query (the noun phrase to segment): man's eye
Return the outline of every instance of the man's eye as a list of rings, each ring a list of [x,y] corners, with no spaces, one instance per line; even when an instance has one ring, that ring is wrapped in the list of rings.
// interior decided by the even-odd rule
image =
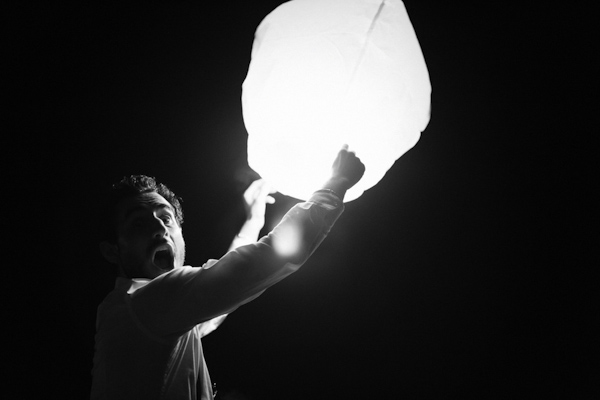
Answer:
[[[172,223],[172,217],[169,215],[165,215],[161,216],[161,218],[164,223],[168,225]]]

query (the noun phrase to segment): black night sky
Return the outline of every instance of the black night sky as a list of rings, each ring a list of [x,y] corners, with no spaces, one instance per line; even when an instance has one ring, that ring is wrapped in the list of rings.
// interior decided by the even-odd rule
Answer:
[[[494,2],[486,5],[406,0],[406,5],[428,65],[433,90],[431,122],[415,147],[400,159],[377,186],[349,205],[324,244],[300,271],[231,315],[222,327],[203,341],[212,378],[231,399],[418,399],[599,398],[600,367],[597,341],[598,315],[598,154],[592,143],[597,126],[585,126],[598,118],[591,101],[598,92],[590,18],[585,7],[556,2],[527,6]],[[11,88],[5,119],[4,154],[9,231],[15,261],[6,266],[5,281],[9,359],[21,398],[87,398],[90,388],[96,306],[113,286],[113,273],[100,261],[95,234],[95,214],[102,191],[125,174],[141,173],[155,176],[184,198],[187,263],[197,266],[224,253],[241,220],[241,195],[250,178],[240,98],[256,26],[282,0],[224,2],[166,2],[161,5],[29,5],[7,15],[4,88]],[[271,226],[293,204],[280,196],[267,213]]]

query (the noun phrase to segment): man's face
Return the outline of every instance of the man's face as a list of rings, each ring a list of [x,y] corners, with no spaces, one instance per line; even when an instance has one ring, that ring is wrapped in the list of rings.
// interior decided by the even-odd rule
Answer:
[[[185,255],[185,245],[181,229],[175,217],[174,209],[168,201],[157,193],[152,192],[125,199],[119,204],[118,209],[117,241],[116,248],[119,265],[127,276],[133,278],[145,278],[152,279],[174,268],[183,266]]]

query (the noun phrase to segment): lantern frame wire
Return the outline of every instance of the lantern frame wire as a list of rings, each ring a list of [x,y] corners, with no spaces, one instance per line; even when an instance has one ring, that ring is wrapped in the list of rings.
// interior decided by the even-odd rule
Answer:
[[[352,73],[351,78],[349,82],[347,90],[349,90],[350,87],[361,64],[363,59],[366,52],[366,49],[370,41],[371,35],[380,16],[385,5],[385,0],[382,0],[376,13],[366,34],[365,40],[360,53],[358,60]]]

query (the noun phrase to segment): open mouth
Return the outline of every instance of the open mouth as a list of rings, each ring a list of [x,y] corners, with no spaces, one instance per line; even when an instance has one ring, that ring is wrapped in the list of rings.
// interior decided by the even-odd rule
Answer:
[[[172,247],[166,244],[165,244],[158,247],[155,251],[153,257],[153,264],[160,269],[166,271],[173,269],[174,265],[174,257]]]

